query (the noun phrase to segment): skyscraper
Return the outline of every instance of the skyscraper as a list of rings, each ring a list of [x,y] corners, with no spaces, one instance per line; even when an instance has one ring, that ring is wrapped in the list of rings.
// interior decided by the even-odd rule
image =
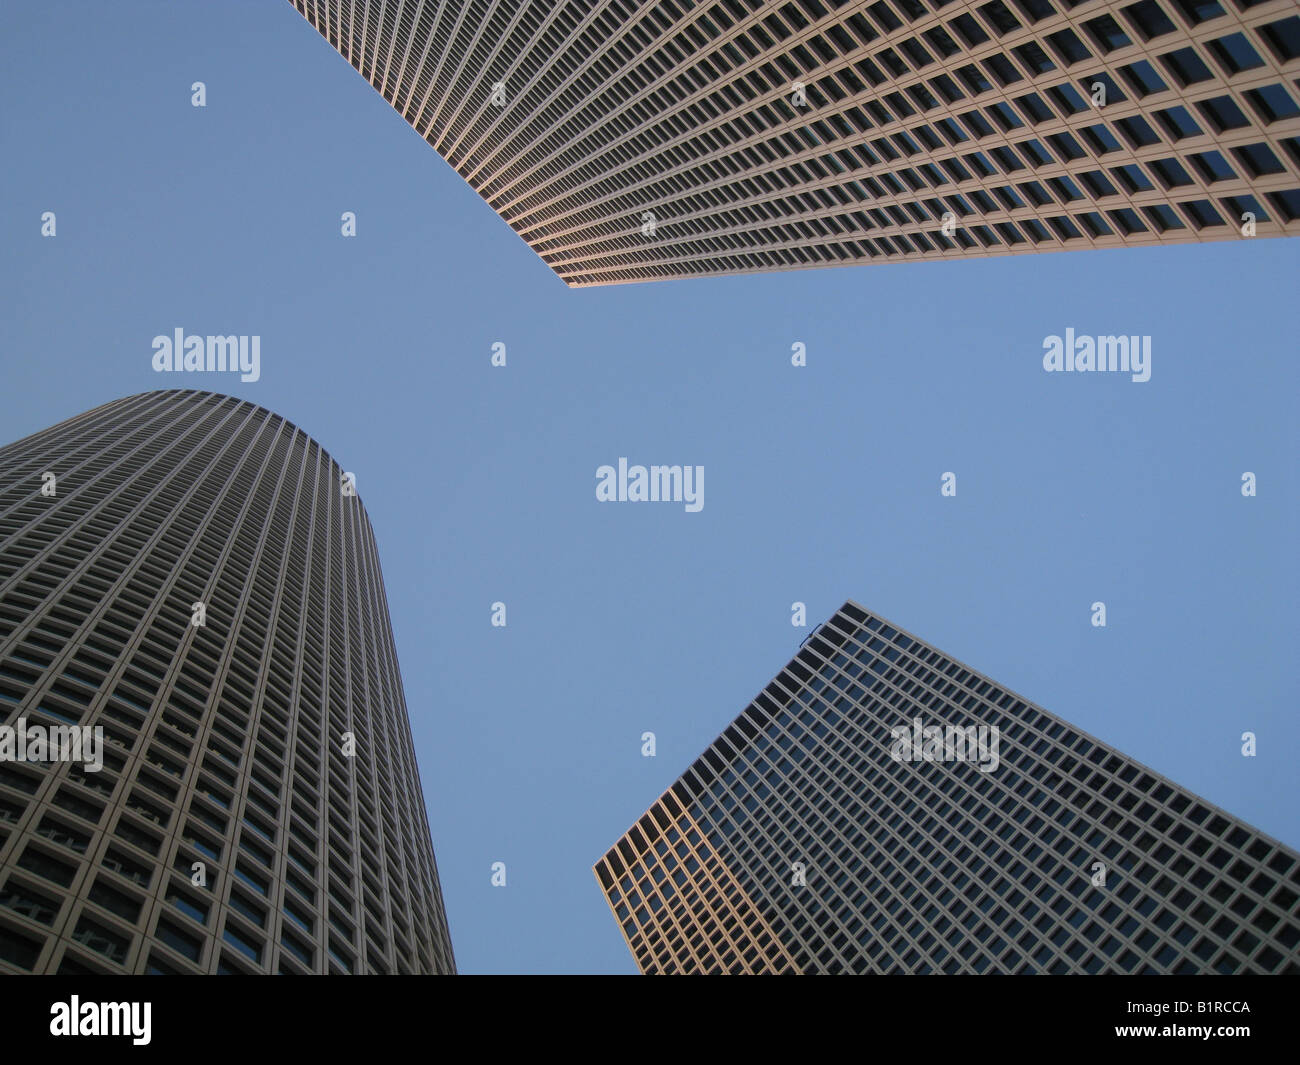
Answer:
[[[597,878],[642,972],[965,973],[1300,973],[1300,854],[849,601],[809,639],[790,663],[594,867]]]
[[[555,4],[491,0],[290,0],[315,27],[571,287],[837,265],[1293,235],[1300,233],[1300,25],[1293,0],[814,0],[561,0]]]
[[[352,479],[301,428],[247,401],[200,391],[172,389],[116,400],[0,449],[0,721],[11,747],[0,746],[0,972],[297,973],[451,972],[454,963],[372,529]],[[14,739],[71,727],[103,728],[102,769],[80,759],[23,759]]]

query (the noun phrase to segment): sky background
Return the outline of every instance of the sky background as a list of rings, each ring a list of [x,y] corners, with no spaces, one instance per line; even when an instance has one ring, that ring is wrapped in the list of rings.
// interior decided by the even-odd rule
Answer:
[[[1296,303],[1300,242],[1273,240],[844,268],[570,291],[288,3],[276,0],[52,2],[0,8],[0,444],[116,398],[161,387],[201,388],[243,396],[291,419],[354,473],[377,537],[455,952],[462,972],[635,972],[590,867],[791,658],[804,637],[848,597],[1287,843],[1300,847],[1300,691],[1296,656],[1299,530]],[[1078,333],[1152,336],[1152,378],[1044,373],[1042,339],[1072,326]],[[623,456],[631,463],[704,465],[706,505],[597,503],[595,469]],[[154,373],[151,340],[173,332],[261,335],[262,376]],[[792,602],[807,603],[809,629],[790,626]],[[40,237],[41,212],[57,212],[57,238]],[[1242,731],[1258,733],[1258,757],[1241,757]],[[341,212],[356,211],[358,236],[340,236]],[[1242,472],[1258,475],[1258,498],[1241,497]],[[492,862],[507,862],[507,887],[490,886]],[[1107,603],[1107,628],[1090,626],[1093,601]],[[957,473],[957,497],[940,497],[943,472]],[[190,106],[192,82],[206,82],[207,107]],[[641,757],[644,730],[657,733],[657,757]],[[489,365],[493,342],[506,344],[507,367]],[[791,367],[792,343],[806,344],[808,366]],[[489,624],[496,600],[507,604],[507,627]]]

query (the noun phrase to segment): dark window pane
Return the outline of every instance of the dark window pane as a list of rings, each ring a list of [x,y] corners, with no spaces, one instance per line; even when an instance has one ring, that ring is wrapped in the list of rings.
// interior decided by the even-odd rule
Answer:
[[[1236,175],[1220,152],[1216,151],[1192,154],[1189,159],[1192,164],[1202,176],[1208,185],[1217,181],[1234,179]]]
[[[1030,22],[1036,22],[1056,14],[1056,10],[1048,0],[1015,0],[1016,5]]]
[[[1153,144],[1160,143],[1160,138],[1146,121],[1140,116],[1136,116],[1120,119],[1114,124],[1133,147],[1145,147]]]
[[[1118,140],[1104,124],[1099,124],[1082,129],[1082,134],[1092,147],[1096,154],[1102,155],[1112,151],[1120,150],[1121,146]]]
[[[1117,179],[1131,194],[1150,190],[1155,188],[1140,167],[1135,164],[1131,164],[1113,168],[1111,172]]]
[[[1212,79],[1213,75],[1208,66],[1192,48],[1188,47],[1160,56],[1161,61],[1179,83],[1185,87],[1189,85]]]
[[[1124,15],[1143,37],[1147,41],[1175,30],[1175,25],[1156,0],[1142,0],[1137,3],[1123,9]]]
[[[1266,124],[1300,115],[1300,109],[1283,86],[1275,84],[1246,92],[1244,95]]]
[[[1231,96],[1226,95],[1199,102],[1197,106],[1212,124],[1218,132],[1249,126],[1249,121]]]
[[[1041,46],[1035,42],[1031,41],[1014,49],[1015,54],[1025,66],[1036,74],[1042,74],[1055,70],[1056,66]]]
[[[1173,188],[1193,184],[1190,176],[1178,161],[1173,158],[1154,161],[1147,164],[1160,182],[1167,188]]]
[[[1183,222],[1168,205],[1161,204],[1141,209],[1158,232],[1164,232],[1172,230],[1187,228]]]
[[[1285,62],[1300,56],[1300,16],[1296,16],[1274,22],[1259,29],[1258,33],[1280,61]]]
[[[1007,103],[1000,102],[989,106],[986,110],[1004,131],[1008,131],[1022,127],[1024,124]]]
[[[1263,66],[1264,61],[1249,43],[1243,33],[1236,33],[1218,39],[1209,43],[1209,49],[1218,63],[1229,75]]]
[[[1091,53],[1075,33],[1069,29],[1064,29],[1048,36],[1048,42],[1065,64],[1069,65],[1091,57]]]
[[[1179,205],[1191,221],[1195,228],[1200,229],[1220,226],[1225,224],[1220,214],[1207,199],[1183,203]]]
[[[1085,94],[1091,99],[1096,99],[1099,84],[1104,92],[1102,103],[1114,103],[1128,99],[1113,78],[1107,72],[1100,72],[1091,76],[1080,79],[1079,83]]]
[[[1268,198],[1278,211],[1281,216],[1287,221],[1293,221],[1300,220],[1300,189],[1268,194]]]
[[[1018,81],[1023,80],[1023,76],[1004,54],[995,54],[983,61],[983,65],[999,84],[1005,87]]]
[[[1157,73],[1150,63],[1145,60],[1141,60],[1120,69],[1122,74],[1133,88],[1139,97],[1143,97],[1166,90],[1167,86]]]
[[[1285,172],[1284,166],[1266,144],[1258,143],[1238,148],[1233,148],[1233,153],[1244,165],[1251,174],[1256,177]]]
[[[1223,15],[1225,12],[1218,0],[1175,0],[1176,5],[1189,25],[1195,25]]]
[[[953,19],[949,24],[968,45],[973,47],[989,40],[989,37],[970,14],[965,13]]]
[[[1084,24],[1088,33],[1104,52],[1109,52],[1131,45],[1132,41],[1112,16],[1108,14],[1090,20]]]
[[[1185,107],[1179,106],[1156,112],[1156,117],[1164,128],[1168,131],[1172,140],[1178,140],[1199,135],[1202,131]]]
[[[1054,117],[1042,99],[1036,94],[1032,93],[1016,99],[1015,103],[1032,123],[1047,121]]]
[[[978,9],[980,14],[997,33],[1002,36],[1020,27],[1021,23],[1009,9],[999,0],[993,0],[993,2],[986,4]]]

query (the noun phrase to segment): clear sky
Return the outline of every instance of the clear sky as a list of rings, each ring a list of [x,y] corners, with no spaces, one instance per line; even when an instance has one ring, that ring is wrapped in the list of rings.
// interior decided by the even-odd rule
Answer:
[[[1300,683],[1297,679],[1297,282],[1300,242],[1272,240],[832,269],[570,291],[290,5],[278,0],[49,2],[0,9],[0,442],[9,442],[116,397],[171,386],[239,394],[293,420],[353,472],[376,531],[457,961],[464,972],[634,972],[634,966],[589,867],[785,664],[809,630],[790,626],[791,603],[804,601],[813,626],[850,597],[1287,843],[1300,847]],[[261,379],[153,372],[151,339],[174,331],[261,336]],[[1044,373],[1043,340],[1070,327],[1085,335],[1138,334],[1152,337],[1152,378]],[[597,502],[596,468],[628,462],[705,466],[705,506]],[[507,887],[490,886],[492,862],[507,862]],[[1258,734],[1258,756],[1240,755],[1244,730]],[[342,212],[357,213],[357,237],[340,235]],[[40,236],[43,211],[56,212],[57,237]],[[1242,472],[1257,474],[1258,497],[1241,496]],[[1092,602],[1106,602],[1107,627],[1090,625]],[[657,733],[657,757],[641,757],[644,730]],[[191,107],[192,82],[206,83],[207,107]],[[941,474],[957,474],[957,496],[940,496]],[[506,603],[506,628],[490,625],[493,602]],[[494,342],[506,344],[506,368],[489,365]],[[807,367],[790,365],[794,343],[806,344]]]

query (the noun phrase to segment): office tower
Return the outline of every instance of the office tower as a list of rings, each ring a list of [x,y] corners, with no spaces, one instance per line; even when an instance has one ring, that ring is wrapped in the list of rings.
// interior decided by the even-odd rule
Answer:
[[[594,867],[597,878],[642,972],[963,973],[1300,973],[1300,855],[850,601],[808,639],[792,661]],[[943,729],[942,743],[931,747],[927,728]]]
[[[1300,25],[1294,0],[794,0],[785,4],[753,0],[562,0],[553,4],[486,0],[290,0],[332,44],[571,287],[826,266],[1296,235],[1300,230]]]
[[[82,761],[0,761],[0,972],[263,973],[451,972],[454,964],[372,529],[354,482],[312,438],[285,419],[244,400],[200,391],[169,389],[116,400],[0,449],[0,724],[12,730],[103,726],[103,767],[97,772]]]

